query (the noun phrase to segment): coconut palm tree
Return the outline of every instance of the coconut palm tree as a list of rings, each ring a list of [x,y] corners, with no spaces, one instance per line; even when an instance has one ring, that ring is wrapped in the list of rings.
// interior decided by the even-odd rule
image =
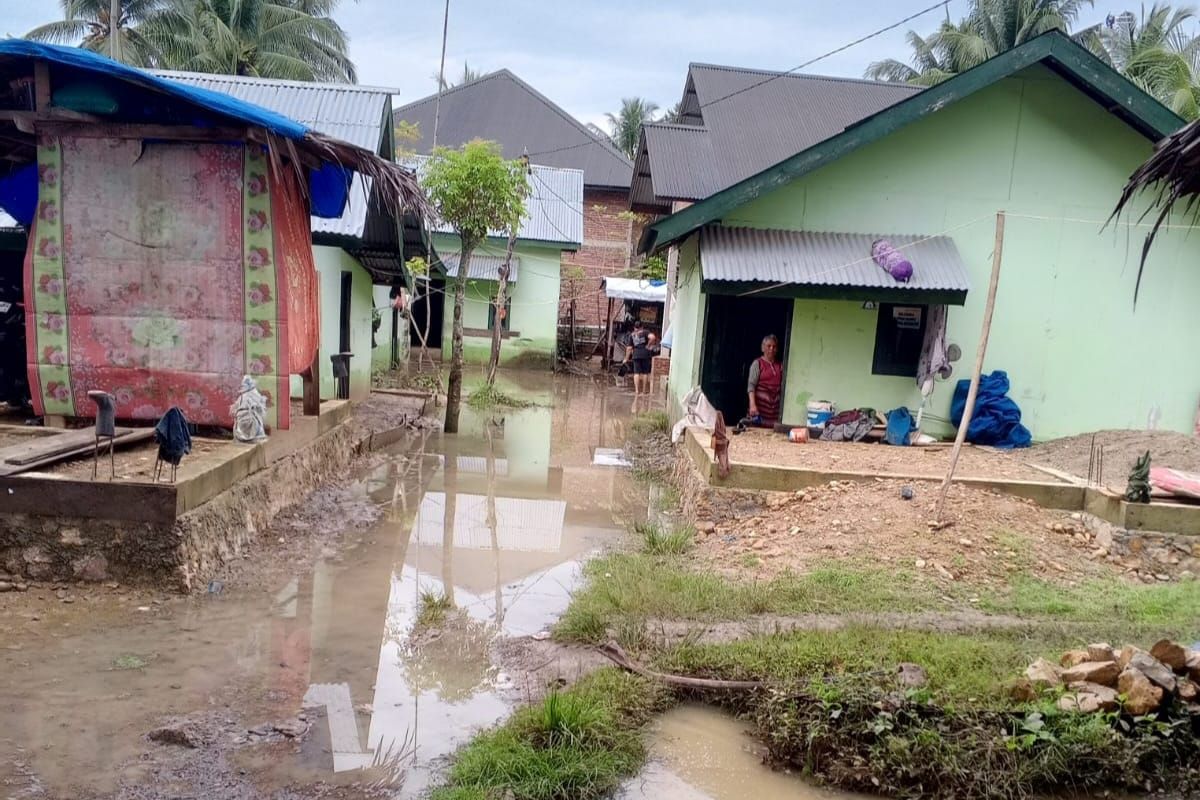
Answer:
[[[471,69],[468,62],[464,62],[463,71],[457,83],[448,79],[443,78],[438,72],[431,73],[431,77],[435,84],[440,84],[440,89],[444,91],[459,85],[473,81],[483,76],[483,71]]]
[[[115,4],[110,0],[59,0],[63,18],[37,27],[25,34],[24,38],[44,42],[77,45],[85,49],[111,56],[114,52],[112,30],[116,31],[115,42],[119,60],[137,66],[152,66],[155,61],[155,50],[145,40],[140,31],[143,23],[164,9],[169,0],[122,0]],[[114,5],[118,9],[116,26],[112,25]]]
[[[610,112],[606,114],[610,130],[606,133],[611,143],[631,159],[635,158],[642,125],[654,121],[654,114],[658,109],[657,104],[641,98],[623,98],[621,110],[615,114]]]
[[[341,0],[169,0],[167,7],[150,17],[140,28],[142,35],[156,48],[159,66],[173,69],[310,81],[356,82],[356,69],[347,54],[348,36],[331,16]]]
[[[1082,9],[1093,5],[1093,0],[973,0],[967,16],[956,25],[946,20],[935,33],[925,38],[910,30],[908,41],[914,52],[911,67],[891,59],[871,64],[866,71],[866,77],[884,80],[898,80],[918,85],[931,85],[973,67],[994,56],[1051,30],[1070,32]],[[1093,28],[1076,36],[1085,39],[1093,35]]]
[[[1113,18],[1100,30],[1101,51],[1097,53],[1114,67],[1181,116],[1190,120],[1200,117],[1200,71],[1198,67],[1200,40],[1184,28],[1196,19],[1196,10],[1190,6],[1173,9],[1168,4],[1155,3],[1148,12],[1142,6],[1140,19],[1129,11]]]

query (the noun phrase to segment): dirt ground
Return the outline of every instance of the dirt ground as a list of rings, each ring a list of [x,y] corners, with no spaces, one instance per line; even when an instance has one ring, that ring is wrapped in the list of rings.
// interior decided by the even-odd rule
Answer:
[[[1104,484],[1122,487],[1136,460],[1148,450],[1151,454],[1152,466],[1169,467],[1185,471],[1200,472],[1200,439],[1190,435],[1169,431],[1108,430],[1040,443],[1027,451],[1029,460],[1064,471],[1081,478],[1087,478],[1093,441],[1104,448]]]
[[[742,434],[730,437],[730,459],[734,461],[834,471],[888,473],[902,475],[939,477],[945,474],[949,461],[951,449],[945,446],[927,447],[895,447],[879,444],[810,441],[804,444],[792,444],[784,435],[764,430],[750,430]],[[967,477],[1056,482],[1054,477],[1029,465],[1029,451],[1002,451],[991,448],[970,446],[963,448],[956,470],[957,475]]]
[[[420,398],[389,394],[380,392],[371,392],[365,400],[354,404],[354,423],[374,433],[406,425],[410,426],[422,419],[422,412],[428,415],[438,413],[431,399],[427,402]]]
[[[134,445],[116,449],[114,457],[117,481],[152,482],[157,455],[157,446],[152,439]],[[91,480],[93,466],[93,457],[89,455],[43,467],[36,471],[76,479]],[[181,474],[186,469],[189,460],[211,453],[230,444],[231,440],[192,438],[192,452],[185,456],[179,468]],[[108,480],[110,472],[108,448],[102,447],[98,469],[98,480]],[[169,479],[171,465],[164,465],[165,476],[161,480]]]
[[[831,559],[869,560],[874,566],[904,568],[943,583],[961,581],[984,586],[1003,586],[1018,572],[1069,586],[1106,572],[1127,573],[1137,566],[1113,559],[1079,515],[1043,509],[1031,501],[958,485],[950,487],[944,519],[953,524],[936,531],[929,526],[938,489],[936,483],[881,480],[873,483],[834,482],[793,494],[737,492],[737,498],[698,497],[694,502],[698,535],[695,553],[702,562],[723,572],[769,577],[787,570],[803,572]],[[904,500],[901,489],[911,487],[914,499]],[[1155,573],[1174,568],[1156,565]]]

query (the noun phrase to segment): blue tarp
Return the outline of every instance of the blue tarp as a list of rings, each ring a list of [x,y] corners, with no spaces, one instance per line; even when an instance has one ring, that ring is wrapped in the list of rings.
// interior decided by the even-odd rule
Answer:
[[[1021,413],[1017,403],[1007,396],[1010,386],[1006,372],[998,370],[981,377],[974,411],[966,436],[967,442],[1007,449],[1028,447],[1032,442],[1030,431],[1021,424]],[[957,382],[951,405],[951,423],[957,427],[961,422],[965,408],[970,381],[965,379]]]
[[[119,111],[105,121],[208,127],[232,124],[262,128],[284,138],[300,141],[310,131],[308,127],[283,115],[225,94],[164,79],[81,48],[39,43],[21,39],[0,40],[0,61],[45,60],[55,65],[54,80],[60,84],[74,80],[103,81],[119,99]],[[326,163],[318,170],[310,171],[310,191],[313,216],[337,218],[343,213],[349,191],[350,173],[339,165]],[[36,196],[32,199],[21,196],[0,195],[0,206],[22,222],[21,210],[36,206]]]

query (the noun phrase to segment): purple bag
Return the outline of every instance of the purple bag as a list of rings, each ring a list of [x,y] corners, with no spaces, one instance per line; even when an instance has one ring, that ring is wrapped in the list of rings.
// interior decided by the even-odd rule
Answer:
[[[887,239],[879,239],[873,242],[871,254],[874,261],[898,282],[907,282],[913,276],[913,266]]]

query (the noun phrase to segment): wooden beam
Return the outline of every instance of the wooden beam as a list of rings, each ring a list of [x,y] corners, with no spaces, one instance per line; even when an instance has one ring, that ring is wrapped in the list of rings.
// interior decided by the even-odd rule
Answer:
[[[51,104],[52,94],[48,62],[39,59],[35,61],[34,68],[35,90],[35,99],[36,109],[41,112],[49,111]]]

